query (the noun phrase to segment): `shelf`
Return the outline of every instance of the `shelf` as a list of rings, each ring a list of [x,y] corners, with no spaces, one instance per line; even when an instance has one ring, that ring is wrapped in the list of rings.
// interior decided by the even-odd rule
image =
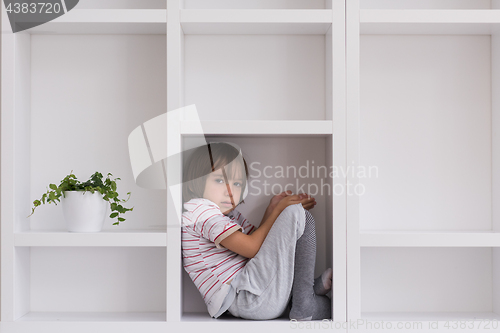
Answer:
[[[360,10],[360,34],[429,34],[433,35],[444,34],[486,34],[488,35],[500,32],[500,10]]]
[[[332,10],[231,10],[180,10],[180,16],[181,24],[184,34],[316,34],[323,35],[327,33],[332,23]]]
[[[65,231],[35,231],[22,232],[14,234],[14,245],[22,247],[44,246],[53,246],[92,247],[167,247],[167,237],[166,232],[156,231],[128,230],[122,230],[117,232],[109,231],[102,231],[98,233],[72,233]]]
[[[183,3],[185,9],[240,9],[244,10],[259,9],[283,9],[287,10],[302,9],[324,9],[326,4],[324,0],[285,0],[287,1],[279,0],[249,0],[251,1],[231,0],[184,0]]]
[[[434,321],[475,320],[500,320],[500,315],[492,312],[361,312],[361,318],[365,320],[376,321],[405,321],[403,320],[412,321]],[[428,328],[428,326],[424,325],[420,328]]]
[[[81,312],[77,313],[73,312],[30,312],[16,321],[21,322],[46,321],[63,322],[61,321],[83,322],[154,322],[156,321],[165,322],[166,318],[166,312],[87,312]]]
[[[166,25],[167,11],[164,9],[75,9],[51,21],[27,30],[26,31],[31,34],[166,34]]]
[[[241,318],[237,318],[227,314],[222,316],[217,319],[211,318],[208,313],[203,313],[189,312],[183,314],[181,321],[186,322],[222,322],[220,321],[229,322],[244,322],[245,324],[258,323],[258,321],[250,321]],[[283,316],[274,320],[264,321],[266,323],[279,323],[283,322],[290,323],[289,318]]]
[[[190,323],[199,325],[203,322],[203,325],[213,325],[214,328],[223,326],[228,329],[234,328],[241,332],[242,328],[251,332],[256,329],[262,329],[265,331],[275,331],[279,332],[286,331],[294,331],[299,327],[294,325],[286,315],[272,320],[265,320],[261,321],[255,320],[248,320],[234,317],[230,315],[224,315],[216,319],[212,318],[206,313],[184,313],[181,318],[181,324],[184,326]],[[319,321],[308,322],[311,323],[327,325],[333,325],[332,321],[325,322]]]
[[[325,136],[333,134],[333,125],[332,121],[307,121],[291,120],[289,121],[202,121],[203,134],[212,135],[265,135],[269,136],[296,135]],[[187,135],[192,134],[198,134],[196,123],[191,121],[183,121],[181,124],[181,134]]]
[[[486,231],[375,231],[367,230],[360,233],[360,246],[365,247],[500,247],[500,232]]]

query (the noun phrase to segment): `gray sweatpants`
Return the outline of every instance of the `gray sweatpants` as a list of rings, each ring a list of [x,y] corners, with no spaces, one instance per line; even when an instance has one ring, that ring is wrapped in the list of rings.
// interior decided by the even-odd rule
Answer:
[[[236,296],[228,311],[234,316],[247,319],[264,320],[277,318],[284,312],[290,298],[294,274],[295,249],[297,241],[303,234],[305,223],[305,211],[301,204],[296,204],[287,207],[279,216],[274,223],[259,251],[236,276],[230,285],[236,290]]]

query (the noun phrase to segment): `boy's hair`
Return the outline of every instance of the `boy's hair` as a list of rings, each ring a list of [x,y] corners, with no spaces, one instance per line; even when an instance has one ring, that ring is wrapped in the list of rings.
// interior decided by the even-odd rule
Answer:
[[[248,170],[246,162],[244,158],[235,160],[241,152],[229,143],[217,142],[219,143],[208,143],[195,149],[184,167],[183,178],[183,202],[187,202],[194,198],[202,198],[204,193],[207,177],[210,173],[228,165],[224,170],[227,172],[228,176],[236,174],[235,166],[244,167],[246,177],[243,182],[241,196],[243,194],[247,185],[248,174]],[[239,163],[243,159],[243,166]],[[244,202],[241,197],[239,202]]]

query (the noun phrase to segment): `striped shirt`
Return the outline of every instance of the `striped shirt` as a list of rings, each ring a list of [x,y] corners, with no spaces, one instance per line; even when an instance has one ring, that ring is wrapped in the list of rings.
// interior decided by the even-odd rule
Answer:
[[[208,199],[198,198],[185,203],[184,207],[187,211],[182,214],[182,251],[184,268],[200,292],[207,306],[209,312],[212,317],[220,308],[225,297],[229,291],[229,283],[246,264],[249,259],[224,248],[220,243],[224,239],[233,233],[239,230],[246,234],[250,234],[255,228],[237,210],[233,210],[227,216],[223,214],[218,206]]]

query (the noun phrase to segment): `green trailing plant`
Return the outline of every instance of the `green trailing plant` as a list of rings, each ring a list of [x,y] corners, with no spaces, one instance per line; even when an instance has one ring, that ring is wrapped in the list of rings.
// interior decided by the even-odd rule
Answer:
[[[56,205],[60,200],[61,196],[65,197],[64,191],[79,191],[95,193],[96,191],[102,194],[104,200],[110,204],[111,211],[110,218],[117,218],[117,222],[113,223],[113,225],[119,225],[119,223],[126,220],[120,215],[133,210],[133,208],[127,208],[121,205],[130,199],[131,192],[127,192],[128,198],[125,200],[119,198],[116,181],[122,179],[118,178],[111,178],[112,174],[108,173],[106,178],[103,181],[103,175],[98,172],[94,173],[86,182],[81,183],[72,172],[64,178],[58,186],[54,184],[50,184],[46,193],[43,194],[40,200],[35,200],[33,203],[32,213],[28,217],[32,215],[37,207],[46,203],[53,203]]]

